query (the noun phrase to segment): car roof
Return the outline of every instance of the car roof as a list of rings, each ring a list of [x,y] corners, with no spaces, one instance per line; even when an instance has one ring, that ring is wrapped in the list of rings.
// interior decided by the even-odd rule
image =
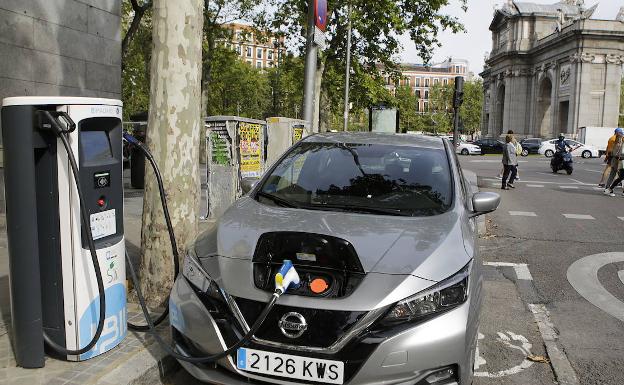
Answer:
[[[320,133],[309,136],[302,140],[306,142],[317,143],[342,143],[365,144],[370,144],[389,145],[415,147],[435,149],[444,149],[443,139],[437,137],[421,135],[412,135],[388,133],[354,132],[338,132],[336,133]]]

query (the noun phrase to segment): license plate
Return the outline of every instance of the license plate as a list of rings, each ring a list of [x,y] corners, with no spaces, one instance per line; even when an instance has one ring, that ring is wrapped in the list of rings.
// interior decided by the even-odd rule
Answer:
[[[239,348],[237,352],[237,368],[241,370],[263,374],[324,383],[329,384],[343,384],[344,378],[344,363],[339,361],[326,360],[292,355],[269,352],[243,348]]]

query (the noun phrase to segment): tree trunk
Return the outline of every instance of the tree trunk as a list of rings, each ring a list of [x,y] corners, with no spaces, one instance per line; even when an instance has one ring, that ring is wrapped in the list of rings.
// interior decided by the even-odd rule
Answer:
[[[147,144],[161,170],[181,259],[185,254],[185,246],[196,236],[198,229],[199,194],[200,190],[198,160],[201,107],[201,40],[203,17],[203,0],[155,0],[153,7],[153,52],[151,62],[151,80]],[[173,264],[171,246],[161,207],[158,188],[151,167],[147,165],[142,228],[142,248],[141,289],[151,305],[164,305],[173,281]]]

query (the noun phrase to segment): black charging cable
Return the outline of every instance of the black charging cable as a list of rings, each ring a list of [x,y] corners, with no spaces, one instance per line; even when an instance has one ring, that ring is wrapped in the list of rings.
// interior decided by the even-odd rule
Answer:
[[[147,325],[133,325],[128,322],[129,328],[140,331],[147,331],[151,333],[155,339],[167,353],[176,359],[191,363],[205,363],[217,361],[231,354],[241,347],[249,342],[257,331],[262,325],[268,315],[275,305],[282,292],[277,290],[272,296],[270,300],[247,333],[236,343],[222,352],[213,355],[207,356],[190,357],[179,353],[166,342],[162,338],[155,329],[158,324],[168,315],[168,308],[154,322],[151,317],[140,288],[140,284],[132,263],[126,251],[126,260],[132,281],[135,287],[140,306],[147,323]],[[124,133],[123,138],[130,143],[138,147],[145,155],[151,164],[157,179],[164,213],[169,235],[173,249],[174,261],[175,279],[179,274],[179,265],[178,252],[176,244],[174,230],[170,219],[161,175],[158,167],[150,151],[139,141],[128,133]]]
[[[104,285],[94,242],[87,210],[84,204],[85,201],[80,183],[79,173],[77,163],[70,145],[67,139],[66,135],[75,130],[76,126],[66,113],[54,111],[38,111],[40,122],[40,127],[45,130],[50,130],[55,133],[62,143],[67,153],[70,165],[77,189],[80,208],[80,212],[82,227],[85,232],[97,283],[99,298],[99,313],[98,322],[95,334],[89,343],[85,346],[77,350],[71,350],[59,345],[55,342],[44,332],[44,340],[47,345],[59,353],[65,355],[80,355],[85,353],[92,349],[97,343],[103,331],[105,316],[106,302]],[[58,119],[59,117],[65,120],[66,126],[61,125]]]
[[[131,135],[124,132],[123,137],[127,142],[133,145],[141,151],[150,163],[154,172],[158,185],[161,203],[173,253],[174,273],[174,280],[178,277],[180,269],[179,263],[180,257],[168,207],[164,185],[160,171],[154,158],[150,151],[137,139]],[[163,312],[152,322],[156,327],[167,318],[169,311],[168,307],[166,307]],[[128,329],[136,331],[149,331],[149,325],[139,325],[128,322]],[[137,294],[139,291],[137,287]]]

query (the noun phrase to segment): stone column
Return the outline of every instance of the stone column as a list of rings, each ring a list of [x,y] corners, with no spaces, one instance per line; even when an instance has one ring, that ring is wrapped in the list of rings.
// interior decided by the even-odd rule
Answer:
[[[605,84],[604,105],[603,126],[608,127],[617,127],[618,123],[620,102],[620,91],[622,75],[622,64],[624,64],[624,56],[609,54],[605,57],[606,65],[606,75]]]

